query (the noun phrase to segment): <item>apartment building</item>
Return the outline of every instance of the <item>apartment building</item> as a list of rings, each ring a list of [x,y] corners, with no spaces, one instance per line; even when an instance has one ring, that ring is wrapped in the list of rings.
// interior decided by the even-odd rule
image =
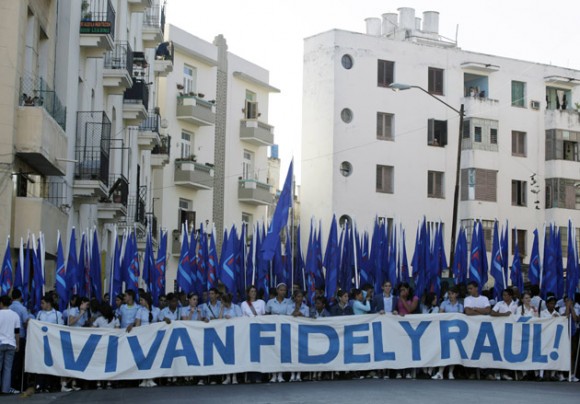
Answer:
[[[580,164],[578,152],[580,137],[580,116],[577,104],[580,100],[580,71],[571,69],[462,50],[456,42],[439,35],[439,13],[427,10],[420,19],[412,8],[400,8],[398,12],[367,19],[365,33],[334,29],[305,39],[304,57],[301,208],[304,227],[313,215],[328,229],[333,213],[370,231],[375,217],[402,224],[407,231],[407,243],[412,246],[417,225],[424,215],[431,222],[443,221],[447,253],[449,252],[459,144],[461,140],[458,221],[470,232],[473,219],[483,220],[489,250],[494,219],[517,229],[520,252],[529,259],[534,229],[552,221],[564,229],[570,217],[577,226],[580,222]],[[460,123],[460,109],[464,106],[464,121]]]
[[[215,226],[219,251],[224,229],[234,224],[239,228],[243,222],[251,224],[265,219],[274,200],[275,189],[268,183],[268,147],[274,144],[274,128],[268,121],[269,94],[280,92],[270,84],[268,71],[228,51],[226,39],[219,34],[211,44],[174,25],[168,25],[165,38],[174,45],[174,72],[159,82],[159,106],[167,133],[170,138],[167,164],[153,167],[155,209],[163,226],[170,232],[169,249],[171,253],[167,265],[168,291],[175,279],[181,243],[181,227],[186,221],[190,232],[199,229],[202,223],[206,232]]]
[[[143,246],[146,227],[155,225],[152,194],[152,169],[158,162],[151,152],[163,147],[160,126],[161,119],[156,103],[157,83],[172,70],[171,46],[164,44],[164,7],[159,0],[10,1],[2,0],[3,47],[9,55],[2,64],[1,121],[2,162],[0,203],[5,212],[0,223],[0,234],[11,234],[13,247],[30,232],[44,232],[46,241],[46,283],[48,290],[54,286],[54,263],[58,230],[67,246],[71,228],[76,227],[78,238],[83,231],[96,229],[103,258],[103,278],[113,247],[113,227],[135,228]]]

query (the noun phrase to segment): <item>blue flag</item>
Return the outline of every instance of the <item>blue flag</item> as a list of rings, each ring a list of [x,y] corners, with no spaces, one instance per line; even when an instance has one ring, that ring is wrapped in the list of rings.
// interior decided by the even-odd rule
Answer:
[[[23,240],[21,237],[20,243],[19,256],[16,270],[14,283],[13,288],[16,289],[20,290],[22,293],[23,287],[23,277],[24,255]]]
[[[68,290],[66,280],[66,271],[65,264],[64,255],[61,238],[59,232],[57,236],[57,246],[56,269],[55,273],[56,277],[56,292],[59,297],[59,307],[61,310],[68,305],[69,297]]]
[[[536,228],[533,233],[534,233],[534,237],[533,241],[532,252],[530,258],[529,268],[528,275],[529,282],[533,285],[539,285],[541,268],[540,270],[539,242],[538,235],[538,231]]]
[[[569,219],[568,228],[568,241],[567,262],[567,266],[566,270],[567,274],[566,279],[566,293],[569,298],[574,299],[580,275],[578,265],[578,256],[577,251],[575,247],[575,231],[570,220]]]
[[[208,277],[207,270],[208,244],[208,238],[204,231],[203,224],[201,224],[200,229],[198,240],[197,260],[196,261],[197,269],[196,273],[197,277],[197,283],[198,287],[197,292],[200,296],[207,290]]]
[[[151,229],[148,225],[147,232],[145,250],[143,261],[142,279],[146,286],[149,293],[153,292],[152,291],[153,276],[154,264],[154,256]]]
[[[237,236],[235,232],[235,227],[232,228],[225,244],[222,249],[222,253],[220,263],[220,279],[226,288],[228,292],[235,296],[236,293],[236,283],[235,254],[234,247],[237,242]]]
[[[556,252],[554,246],[556,238],[555,229],[551,223],[550,227],[549,236],[545,232],[544,247],[544,254],[543,269],[541,281],[541,295],[544,300],[549,292],[556,294],[557,290],[556,257]]]
[[[190,293],[193,289],[193,279],[191,271],[191,267],[189,254],[188,235],[187,228],[184,223],[182,231],[182,243],[180,256],[178,264],[177,279],[177,286],[179,290],[185,292],[186,294]]]
[[[455,254],[453,264],[454,285],[457,285],[465,283],[467,276],[467,240],[464,228],[461,228],[459,234],[456,245]]]
[[[37,313],[41,308],[41,301],[43,293],[44,287],[44,277],[42,263],[42,259],[40,255],[43,250],[41,243],[41,238],[40,236],[37,248],[35,248],[35,239],[33,233],[33,249],[32,247],[33,262],[32,293],[32,309],[33,313]]]
[[[329,301],[334,301],[337,292],[338,284],[339,261],[340,255],[338,240],[338,230],[336,218],[333,214],[328,240],[324,257],[324,266],[326,270],[326,282],[325,287],[326,291],[326,295]]]
[[[100,302],[103,296],[102,291],[101,264],[100,251],[98,241],[98,235],[95,227],[93,234],[92,246],[92,252],[90,262],[90,268],[91,290],[92,297],[94,297]]]
[[[90,255],[88,252],[88,246],[87,235],[83,232],[81,239],[78,264],[79,262],[79,271],[81,278],[81,286],[79,294],[81,297],[85,297],[90,298],[91,289],[90,274]]]
[[[76,240],[75,233],[75,229],[73,226],[71,233],[68,252],[68,256],[66,266],[66,275],[67,295],[70,296],[80,293],[80,283],[79,270],[77,261]]]
[[[556,236],[554,244],[555,256],[556,278],[556,297],[559,299],[563,298],[565,291],[565,285],[563,263],[562,248],[561,237],[561,233],[558,227],[555,226],[556,230]]]
[[[498,224],[496,220],[494,224],[494,229],[492,251],[492,257],[491,274],[494,279],[494,297],[497,302],[501,301],[502,297],[502,292],[508,286],[505,284],[505,280],[503,272],[503,261],[502,252],[500,246]]]
[[[168,231],[162,231],[158,251],[157,258],[155,261],[154,282],[153,283],[152,295],[154,302],[158,302],[159,296],[164,295],[166,287],[166,267],[167,251],[167,247]]]
[[[517,235],[517,230],[515,228],[514,253],[511,272],[510,277],[512,284],[517,287],[520,292],[523,291],[524,285],[523,275],[521,265],[521,261],[519,253],[519,249]]]
[[[218,265],[217,252],[215,238],[215,231],[212,231],[210,238],[210,244],[208,252],[207,261],[207,289],[216,288],[218,285],[217,269]]]
[[[296,255],[294,264],[293,283],[299,285],[300,290],[305,290],[306,286],[305,277],[305,265],[301,245],[301,226],[299,225],[297,229]]]
[[[122,249],[118,237],[117,230],[115,226],[114,235],[114,247],[113,260],[111,268],[111,277],[109,293],[109,303],[111,307],[116,308],[116,298],[122,291],[121,257]]]
[[[293,169],[293,159],[290,164],[283,188],[271,221],[268,233],[261,246],[261,251],[264,259],[268,261],[272,259],[275,253],[276,245],[280,243],[280,232],[287,225],[289,211],[292,206],[292,191]]]
[[[0,295],[8,295],[12,288],[13,282],[13,270],[9,237],[8,237],[3,261],[2,266],[0,273]]]
[[[29,309],[31,308],[31,304],[30,289],[32,283],[31,274],[32,276],[31,269],[31,256],[30,239],[30,235],[28,235],[26,250],[24,262],[23,284],[23,288],[22,292],[23,296],[23,304]]]

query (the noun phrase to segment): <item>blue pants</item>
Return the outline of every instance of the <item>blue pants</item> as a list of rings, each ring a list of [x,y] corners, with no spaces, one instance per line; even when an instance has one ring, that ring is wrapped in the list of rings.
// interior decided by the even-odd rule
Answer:
[[[11,376],[12,366],[16,349],[14,346],[6,344],[0,344],[0,362],[1,384],[1,393],[9,393],[11,386]]]

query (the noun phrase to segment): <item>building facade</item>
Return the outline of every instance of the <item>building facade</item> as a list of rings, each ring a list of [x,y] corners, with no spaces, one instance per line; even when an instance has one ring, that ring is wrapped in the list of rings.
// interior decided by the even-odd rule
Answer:
[[[366,33],[331,30],[306,39],[304,59],[301,204],[303,227],[313,215],[328,229],[333,213],[342,221],[349,220],[370,231],[375,217],[402,224],[407,231],[407,244],[412,246],[418,222],[425,216],[429,222],[443,221],[446,247],[449,254],[459,140],[461,145],[458,223],[464,225],[470,235],[472,219],[482,219],[490,252],[494,219],[517,229],[520,252],[528,263],[534,231],[553,221],[564,229],[570,217],[577,226],[580,222],[580,164],[578,154],[580,115],[576,106],[580,99],[580,71],[462,50],[455,43],[438,34],[438,12],[425,12],[422,19],[416,18],[414,8],[400,8],[399,12],[366,19]],[[460,105],[465,107],[465,118],[460,129]],[[395,83],[401,89],[409,90],[394,92],[389,86]],[[449,105],[444,105],[428,95],[435,96]]]
[[[274,144],[274,127],[268,123],[268,101],[270,93],[276,93],[280,91],[269,84],[269,73],[264,69],[228,51],[225,38],[218,35],[211,44],[173,25],[168,25],[165,38],[174,45],[174,73],[160,81],[160,112],[165,118],[164,126],[171,137],[168,164],[155,167],[153,172],[155,208],[162,224],[170,233],[167,273],[168,291],[176,277],[182,234],[182,225],[187,222],[188,232],[199,230],[203,223],[205,233],[215,227],[219,252],[224,229],[235,223],[239,231],[242,221],[251,225],[265,219],[273,202],[276,189],[268,181],[268,147]]]
[[[159,110],[156,106],[157,82],[172,70],[173,61],[169,52],[158,52],[164,37],[164,8],[160,0],[2,1],[2,26],[7,33],[2,40],[11,56],[2,67],[3,87],[2,125],[7,129],[2,131],[3,150],[2,161],[6,168],[0,180],[6,191],[1,193],[1,204],[6,213],[0,226],[0,234],[11,234],[13,247],[17,247],[21,237],[26,241],[28,233],[44,232],[46,243],[46,289],[53,289],[57,231],[61,234],[66,253],[71,229],[76,227],[77,247],[82,233],[96,230],[102,258],[102,278],[106,278],[114,243],[114,229],[136,229],[143,248],[147,226],[156,227],[152,195],[152,169],[156,164],[151,151],[162,146]]]

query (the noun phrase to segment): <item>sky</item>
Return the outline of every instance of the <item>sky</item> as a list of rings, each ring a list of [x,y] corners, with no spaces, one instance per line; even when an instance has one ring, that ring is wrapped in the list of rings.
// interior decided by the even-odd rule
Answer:
[[[413,0],[407,1],[377,0],[167,0],[167,22],[211,43],[217,34],[223,34],[227,41],[229,51],[270,71],[270,84],[280,89],[282,93],[269,95],[269,124],[275,126],[275,143],[280,145],[281,177],[285,176],[290,160],[294,158],[297,183],[300,183],[300,158],[303,39],[334,28],[361,33],[365,31],[365,17],[379,17],[386,12],[397,12],[398,7],[413,7],[418,18],[425,11],[439,11],[439,34],[454,40],[457,34],[458,46],[465,50],[566,67],[580,69],[580,0],[562,0],[555,2],[540,0],[466,0]]]

